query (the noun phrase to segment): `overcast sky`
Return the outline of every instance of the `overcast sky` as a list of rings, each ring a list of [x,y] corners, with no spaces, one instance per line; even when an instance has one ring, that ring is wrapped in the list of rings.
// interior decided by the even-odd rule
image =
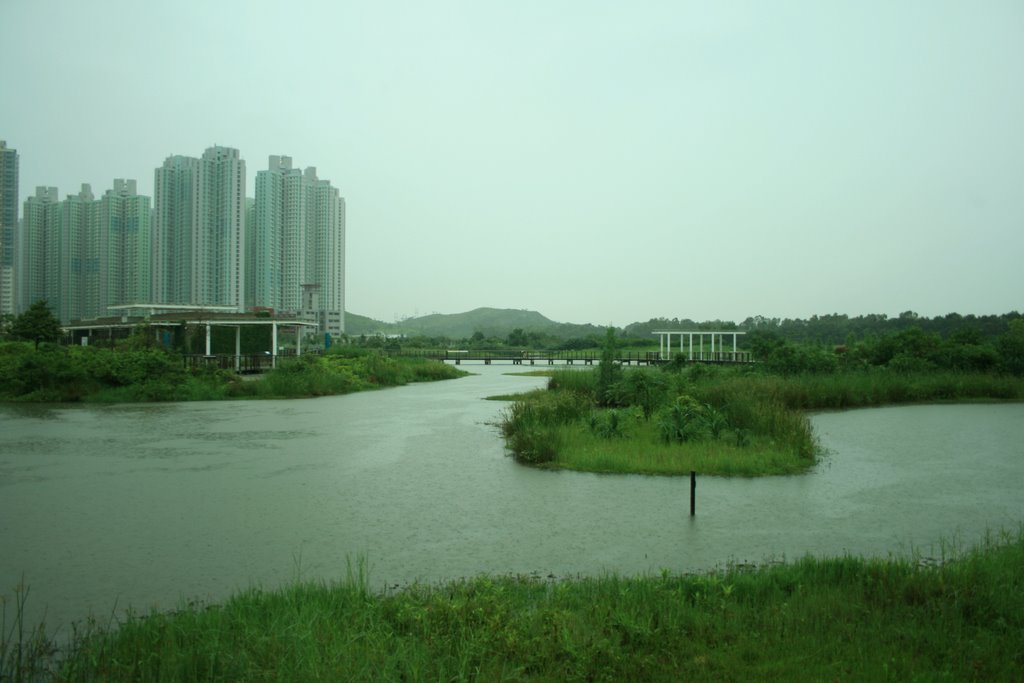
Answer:
[[[172,153],[198,156],[213,143],[239,148],[247,164],[249,194],[269,154],[285,154],[335,183],[347,201],[347,309],[383,320],[486,306],[537,310],[556,321],[622,325],[659,316],[743,321],[748,316],[806,317],[829,313],[1003,313],[1024,307],[1024,2],[981,1],[613,2],[555,0],[358,2],[0,0],[5,75],[0,86],[0,138],[19,151],[22,199],[38,185],[58,186],[62,198],[87,181],[98,196],[117,178],[137,178],[141,193],[152,194],[154,168]]]

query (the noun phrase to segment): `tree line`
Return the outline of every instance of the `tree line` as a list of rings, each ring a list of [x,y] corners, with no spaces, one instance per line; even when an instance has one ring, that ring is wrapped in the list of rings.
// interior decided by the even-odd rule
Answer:
[[[854,316],[836,313],[824,315],[814,315],[807,319],[778,318],[759,315],[749,317],[739,323],[719,320],[698,322],[685,318],[654,318],[646,322],[630,324],[623,330],[626,335],[632,337],[645,337],[660,329],[733,330],[769,332],[787,341],[838,345],[847,343],[851,337],[860,338],[872,335],[890,335],[918,327],[922,332],[948,337],[966,328],[984,339],[993,339],[1007,332],[1011,321],[1021,319],[1022,315],[1015,311],[998,315],[980,315],[952,313],[929,318],[908,310],[893,318],[883,313]]]

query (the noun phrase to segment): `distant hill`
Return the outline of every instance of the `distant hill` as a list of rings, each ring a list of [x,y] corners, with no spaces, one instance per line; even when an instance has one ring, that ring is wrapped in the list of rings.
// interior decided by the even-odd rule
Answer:
[[[371,318],[346,311],[345,316],[345,328],[346,334],[353,336],[383,334],[393,334],[395,325],[391,323],[382,322]]]
[[[718,320],[696,322],[690,319],[660,318],[630,324],[620,331],[630,337],[650,339],[652,331],[663,329],[701,329],[758,331],[769,332],[791,341],[842,344],[849,335],[893,334],[915,326],[926,332],[946,336],[964,330],[973,330],[983,339],[993,339],[1007,332],[1009,322],[1022,317],[1017,311],[999,315],[962,315],[954,313],[929,319],[908,310],[893,318],[883,314],[870,314],[851,317],[844,314],[815,315],[806,320],[770,318],[762,316],[750,317],[740,323]],[[527,334],[535,332],[565,340],[604,334],[607,327],[589,324],[556,323],[535,311],[512,309],[479,308],[468,312],[456,314],[433,314],[409,319],[396,323],[389,323],[352,313],[346,313],[346,332],[352,336],[382,334],[393,335],[447,337],[454,341],[471,338],[476,331],[487,337],[506,338],[513,330],[520,329]]]
[[[565,339],[605,333],[603,327],[587,324],[557,323],[535,311],[512,309],[479,308],[468,312],[455,314],[433,314],[407,319],[397,323],[387,323],[356,314],[346,312],[346,333],[353,336],[379,334],[401,334],[409,336],[447,337],[454,340],[469,338],[479,331],[486,337],[505,338],[515,329],[520,329],[527,333],[534,332],[542,333]]]

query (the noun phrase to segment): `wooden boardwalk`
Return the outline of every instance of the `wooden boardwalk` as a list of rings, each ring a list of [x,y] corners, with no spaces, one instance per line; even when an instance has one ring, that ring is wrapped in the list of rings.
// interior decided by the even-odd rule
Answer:
[[[565,351],[520,351],[505,349],[463,350],[412,349],[390,350],[383,349],[382,353],[395,357],[410,357],[431,359],[458,365],[462,363],[479,363],[487,365],[494,363],[505,363],[513,365],[594,365],[600,363],[601,352]],[[182,356],[185,367],[191,369],[199,367],[214,367],[244,374],[255,374],[268,371],[282,358],[293,358],[297,355],[292,349],[273,358],[269,353],[231,354],[191,354]],[[753,363],[750,352],[705,352],[686,362],[717,364]],[[657,350],[640,352],[619,352],[614,361],[623,365],[658,365],[668,363]],[[306,353],[323,353],[317,350]]]
[[[513,365],[554,365],[559,364],[572,365],[576,364],[591,365],[601,362],[601,352],[565,351],[520,351],[504,349],[482,350],[447,350],[403,349],[385,352],[392,356],[419,357],[453,363],[458,365],[464,362],[473,362],[489,364],[496,362],[509,363]],[[718,364],[750,363],[754,361],[749,352],[728,352],[720,351],[715,353],[705,352],[689,362],[713,363]],[[625,365],[656,365],[669,362],[656,351],[618,352],[615,362]]]

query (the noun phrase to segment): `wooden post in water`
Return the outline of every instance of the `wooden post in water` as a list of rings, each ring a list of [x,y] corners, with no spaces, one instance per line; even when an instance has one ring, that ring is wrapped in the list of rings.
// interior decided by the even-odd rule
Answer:
[[[691,470],[690,475],[690,516],[695,516],[695,500],[696,478],[696,472]]]

